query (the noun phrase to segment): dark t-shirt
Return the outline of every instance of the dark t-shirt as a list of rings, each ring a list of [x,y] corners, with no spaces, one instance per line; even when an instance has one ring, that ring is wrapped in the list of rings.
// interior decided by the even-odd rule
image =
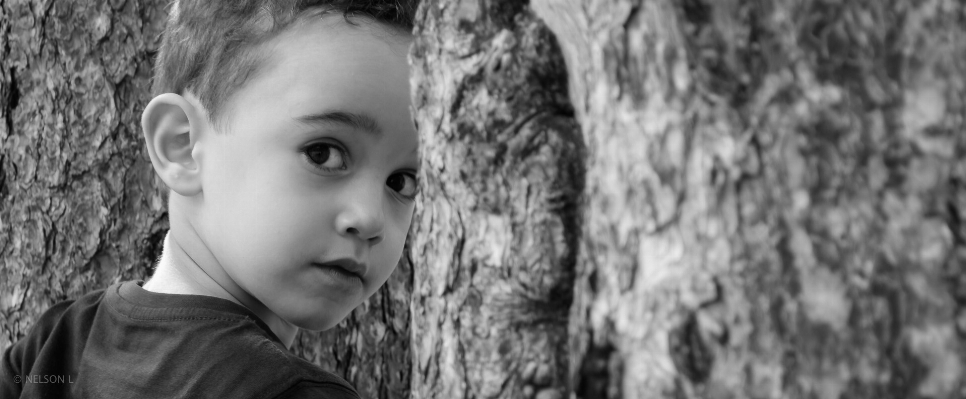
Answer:
[[[347,382],[288,351],[270,329],[248,309],[230,301],[209,296],[159,294],[142,289],[140,281],[129,281],[87,294],[78,299],[59,303],[47,310],[23,338],[4,352],[0,368],[0,398],[58,398],[65,397],[88,398],[359,398],[358,394]]]

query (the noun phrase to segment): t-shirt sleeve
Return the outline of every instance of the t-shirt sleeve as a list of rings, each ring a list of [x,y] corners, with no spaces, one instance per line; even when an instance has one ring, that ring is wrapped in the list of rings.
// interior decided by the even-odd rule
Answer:
[[[361,399],[356,391],[347,387],[333,383],[325,383],[309,382],[308,381],[298,383],[278,396],[276,399]]]
[[[29,328],[27,335],[3,351],[2,359],[0,359],[0,398],[18,398],[21,394],[24,375],[28,374],[33,365],[36,358],[54,327],[73,300],[68,300],[56,304],[43,313],[39,319]]]
[[[17,364],[12,358],[13,354],[13,345],[4,350],[2,358],[0,361],[0,398],[19,398],[21,391],[21,385],[16,383],[21,373]]]

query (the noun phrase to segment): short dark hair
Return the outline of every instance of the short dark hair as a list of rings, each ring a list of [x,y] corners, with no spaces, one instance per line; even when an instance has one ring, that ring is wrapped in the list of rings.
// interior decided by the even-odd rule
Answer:
[[[354,17],[367,18],[391,27],[411,32],[413,28],[413,20],[418,0],[175,0],[171,3],[169,16],[161,38],[161,42],[154,69],[153,94],[172,93],[183,94],[187,89],[196,95],[207,110],[209,120],[217,122],[220,117],[223,103],[259,70],[265,56],[257,46],[271,39],[300,18],[316,11],[320,14],[340,12],[351,25]]]

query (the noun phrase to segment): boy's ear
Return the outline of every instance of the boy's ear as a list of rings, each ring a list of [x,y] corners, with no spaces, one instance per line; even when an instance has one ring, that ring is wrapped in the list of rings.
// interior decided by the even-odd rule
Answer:
[[[183,96],[172,93],[165,93],[155,97],[149,102],[142,115],[141,123],[147,149],[155,171],[168,187],[182,196],[192,196],[200,193],[202,189],[199,163],[196,157],[195,147],[201,134],[205,129],[201,120],[202,110]]]

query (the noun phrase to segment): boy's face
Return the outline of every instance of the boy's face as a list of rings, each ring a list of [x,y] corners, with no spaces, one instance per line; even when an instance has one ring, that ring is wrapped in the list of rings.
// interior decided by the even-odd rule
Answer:
[[[265,67],[234,95],[224,108],[225,134],[208,134],[195,146],[202,173],[202,200],[193,224],[209,250],[237,285],[283,319],[304,329],[319,330],[333,327],[388,279],[400,257],[414,210],[417,138],[411,116],[407,52],[412,38],[405,34],[390,35],[380,26],[361,20],[358,26],[348,26],[340,15],[295,24],[266,46],[269,55]],[[358,261],[360,265],[341,264],[343,268],[354,269],[361,277],[340,273],[338,268],[320,265],[341,260]]]

